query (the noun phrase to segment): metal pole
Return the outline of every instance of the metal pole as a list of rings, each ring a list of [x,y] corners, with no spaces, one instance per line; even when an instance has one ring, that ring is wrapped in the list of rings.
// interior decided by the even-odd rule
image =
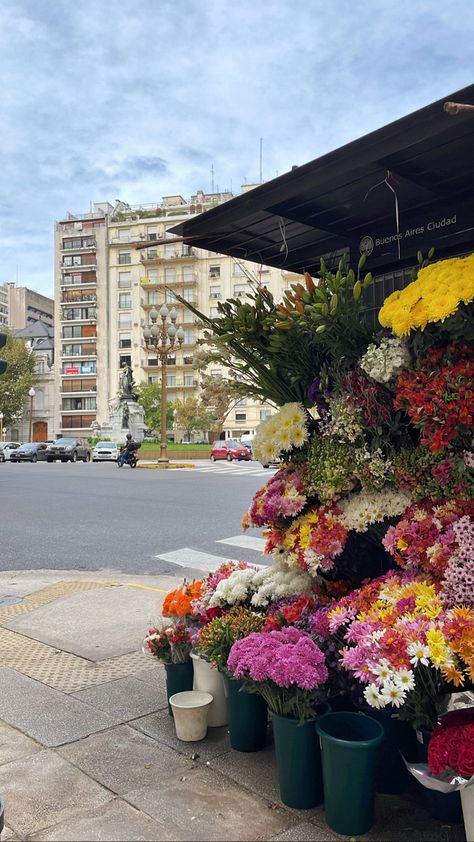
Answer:
[[[166,379],[166,367],[167,353],[165,352],[160,355],[161,359],[162,372],[161,395],[161,429],[160,433],[161,437],[160,448],[160,456],[157,463],[165,464],[169,463],[167,451],[167,409],[166,402],[167,398]]]
[[[29,431],[29,436],[28,441],[31,442],[32,440],[32,425],[33,405],[33,400],[34,396],[32,394],[30,397],[30,410]]]

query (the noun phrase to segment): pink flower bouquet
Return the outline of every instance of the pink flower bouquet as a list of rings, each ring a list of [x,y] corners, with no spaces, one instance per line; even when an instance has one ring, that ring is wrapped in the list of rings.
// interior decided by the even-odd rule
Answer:
[[[266,701],[270,710],[278,715],[305,720],[313,718],[317,691],[329,677],[323,654],[309,634],[294,627],[287,627],[280,630],[267,633],[254,632],[247,637],[234,643],[228,657],[227,668],[237,679],[244,679],[247,691],[260,693]]]

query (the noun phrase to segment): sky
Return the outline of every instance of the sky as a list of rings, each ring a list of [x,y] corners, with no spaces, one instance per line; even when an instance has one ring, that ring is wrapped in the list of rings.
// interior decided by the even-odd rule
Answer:
[[[0,181],[0,282],[13,281],[53,297],[54,284],[54,222],[69,213],[88,213],[92,202],[123,200],[133,205],[160,201],[162,196],[179,193],[188,198],[199,189],[211,192],[213,167],[215,189],[239,192],[242,184],[260,180],[260,137],[264,182],[472,83],[474,12],[473,0],[235,0],[80,0],[0,0],[0,132],[2,153]]]

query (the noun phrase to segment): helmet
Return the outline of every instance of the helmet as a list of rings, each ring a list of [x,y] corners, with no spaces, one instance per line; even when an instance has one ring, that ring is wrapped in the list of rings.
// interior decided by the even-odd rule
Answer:
[[[126,439],[130,441],[132,438],[132,437],[131,433],[127,433],[126,438]]]

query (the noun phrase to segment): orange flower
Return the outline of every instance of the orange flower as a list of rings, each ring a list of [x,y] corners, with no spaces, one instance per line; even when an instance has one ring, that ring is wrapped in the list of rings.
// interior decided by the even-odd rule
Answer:
[[[163,603],[162,610],[163,617],[178,617],[193,616],[193,611],[192,602],[198,598],[202,593],[204,582],[201,580],[189,584],[185,581],[182,587],[174,590],[167,594]]]

